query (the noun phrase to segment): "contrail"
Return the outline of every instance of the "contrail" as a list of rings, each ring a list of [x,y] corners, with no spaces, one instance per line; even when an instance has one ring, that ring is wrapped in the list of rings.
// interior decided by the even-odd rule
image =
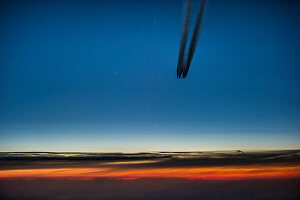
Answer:
[[[187,59],[186,61],[184,54],[185,54],[185,48],[188,36],[188,33],[190,21],[191,4],[191,0],[188,0],[186,11],[186,14],[184,20],[184,24],[182,36],[180,45],[178,62],[177,67],[177,77],[180,78],[184,78],[186,77],[192,61],[194,55],[198,40],[200,31],[201,29],[201,24],[204,12],[205,2],[207,1],[203,0],[202,0],[199,13],[198,14],[194,30],[192,36],[190,44]]]
[[[191,19],[190,14],[191,16],[191,8],[192,0],[188,0],[187,4],[185,5],[186,9],[184,18],[184,22],[183,26],[182,35],[180,43],[179,54],[178,58],[177,71],[177,76],[179,79],[184,70],[185,66],[185,61],[184,57],[186,45],[188,37],[189,28]]]

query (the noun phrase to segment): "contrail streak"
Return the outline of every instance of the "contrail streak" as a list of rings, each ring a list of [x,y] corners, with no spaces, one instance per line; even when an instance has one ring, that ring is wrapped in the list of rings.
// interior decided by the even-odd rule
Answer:
[[[185,12],[183,28],[181,40],[180,44],[178,60],[177,69],[177,76],[179,79],[182,74],[185,67],[185,61],[184,57],[186,45],[188,37],[189,28],[191,19],[191,8],[192,0],[188,0],[188,1],[185,7],[186,7]]]
[[[182,36],[180,45],[178,62],[177,67],[177,77],[180,78],[184,78],[186,77],[192,61],[194,55],[198,40],[200,31],[201,29],[201,24],[203,17],[205,4],[205,0],[202,0],[199,13],[198,14],[194,30],[192,36],[190,44],[187,59],[186,61],[184,54],[185,52],[185,47],[187,42],[189,26],[190,22],[191,2],[191,0],[188,0],[186,11],[186,14],[184,20],[184,24]]]

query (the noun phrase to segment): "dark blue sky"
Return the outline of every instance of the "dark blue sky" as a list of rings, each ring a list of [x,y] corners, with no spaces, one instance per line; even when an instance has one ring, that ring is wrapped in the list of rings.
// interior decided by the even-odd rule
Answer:
[[[0,10],[0,141],[0,150],[6,151],[22,150],[104,151],[182,150],[280,148],[300,148],[300,142],[300,93],[300,61],[299,57],[300,47],[299,37],[300,33],[300,4],[296,1],[238,1],[208,0],[204,16],[203,26],[196,52],[187,79],[181,80],[176,79],[176,69],[183,14],[183,0],[146,1],[130,0],[114,1],[1,1]],[[194,9],[198,10],[199,2],[195,2]]]

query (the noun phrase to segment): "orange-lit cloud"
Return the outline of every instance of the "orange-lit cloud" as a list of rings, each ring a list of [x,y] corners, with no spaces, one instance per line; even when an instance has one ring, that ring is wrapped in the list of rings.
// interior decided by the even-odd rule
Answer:
[[[272,166],[266,167],[262,166],[242,167],[236,167],[232,166],[230,167],[213,167],[191,168],[183,168],[139,169],[125,169],[103,168],[69,168],[47,169],[26,169],[4,170],[0,170],[0,179],[3,178],[98,178],[102,177],[111,178],[128,178],[132,179],[137,178],[176,178],[199,179],[245,179],[278,178],[300,178],[300,166]]]

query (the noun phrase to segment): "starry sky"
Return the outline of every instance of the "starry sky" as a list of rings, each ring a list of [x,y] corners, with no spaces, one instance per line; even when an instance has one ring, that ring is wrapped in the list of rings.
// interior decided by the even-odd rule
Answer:
[[[245,149],[291,149],[300,148],[300,77],[300,38],[300,2],[291,0],[284,1],[274,0],[248,0],[244,1],[232,0],[208,0],[204,14],[203,25],[197,48],[187,78],[182,80],[175,78],[179,44],[182,29],[184,0],[158,0],[70,1],[66,0],[58,1],[7,1],[0,2],[0,151],[78,151],[127,152],[164,150],[174,151]],[[194,1],[193,10],[195,15],[200,5],[200,1]]]

